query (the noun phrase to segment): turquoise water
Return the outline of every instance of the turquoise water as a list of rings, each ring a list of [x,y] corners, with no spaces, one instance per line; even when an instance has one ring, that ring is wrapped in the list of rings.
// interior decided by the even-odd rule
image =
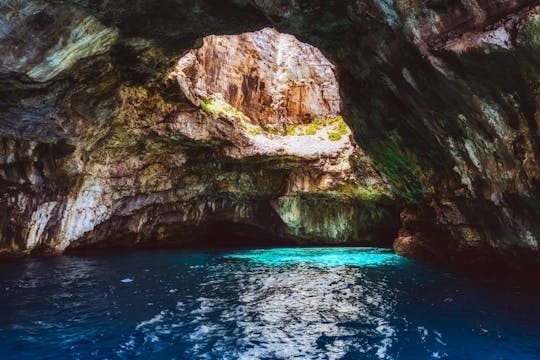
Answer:
[[[469,278],[404,259],[386,250],[363,248],[282,248],[207,252],[156,251],[81,257],[61,257],[0,263],[0,347],[2,359],[540,359],[540,300],[535,284],[525,284],[493,278]]]
[[[382,249],[366,248],[278,248],[274,249],[260,249],[244,251],[240,251],[236,253],[223,255],[225,258],[245,260],[251,261],[254,264],[278,267],[290,265],[307,265],[321,267],[337,267],[342,266],[365,267],[379,267],[391,265],[398,266],[407,262],[405,258],[399,256],[390,251]]]

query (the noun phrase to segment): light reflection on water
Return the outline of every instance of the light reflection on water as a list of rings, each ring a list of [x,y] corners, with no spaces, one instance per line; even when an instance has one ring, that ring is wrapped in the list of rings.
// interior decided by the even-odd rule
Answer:
[[[392,343],[395,332],[388,322],[395,300],[393,294],[384,292],[385,282],[376,284],[357,280],[361,279],[359,269],[339,267],[314,272],[305,267],[297,267],[286,272],[248,277],[242,284],[241,304],[233,312],[243,330],[240,337],[245,345],[260,342],[267,345],[263,347],[249,347],[241,354],[240,358],[280,358],[291,359],[320,358],[339,359],[352,350],[363,353],[373,350],[381,359],[385,356],[386,350]],[[358,341],[360,337],[369,336],[372,340],[364,345]],[[370,329],[368,335],[366,330],[346,323],[359,324]]]
[[[0,348],[7,359],[34,358],[68,359],[74,358],[231,359],[418,359],[440,358],[457,359],[533,359],[540,351],[539,311],[530,307],[538,301],[536,294],[505,292],[422,266],[383,250],[354,248],[296,248],[231,251],[216,253],[151,252],[83,258],[69,257],[0,264],[0,302]],[[531,309],[521,316],[520,309]]]
[[[405,263],[406,259],[397,255],[390,250],[370,248],[277,248],[273,249],[261,249],[240,251],[233,254],[225,255],[230,258],[249,260],[262,264],[272,266],[279,266],[295,264],[306,264],[323,267],[349,266],[362,267],[379,267],[387,265],[397,265]]]

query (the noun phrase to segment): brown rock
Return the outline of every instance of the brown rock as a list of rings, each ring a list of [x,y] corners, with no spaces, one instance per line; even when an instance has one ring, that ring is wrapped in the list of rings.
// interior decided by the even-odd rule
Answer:
[[[319,49],[299,41],[293,36],[280,33],[273,29],[267,28],[260,31],[229,36],[209,36],[204,38],[202,47],[189,52],[178,62],[177,73],[181,88],[190,101],[197,105],[213,99],[224,101],[243,113],[255,124],[265,125],[269,124],[286,126],[287,124],[307,123],[317,117],[326,118],[338,115],[341,109],[341,104],[338,85],[334,72],[334,65],[327,60]]]

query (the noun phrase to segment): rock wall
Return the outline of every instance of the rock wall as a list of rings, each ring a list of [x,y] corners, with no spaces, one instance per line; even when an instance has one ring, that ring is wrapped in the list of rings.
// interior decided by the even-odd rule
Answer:
[[[52,75],[55,80],[31,77],[28,72],[7,70],[6,92],[16,90],[7,112],[28,116],[38,115],[25,99],[34,96],[33,89],[42,87],[55,117],[14,134],[4,128],[3,179],[2,206],[7,211],[0,228],[2,251],[9,254],[50,252],[107,247],[191,245],[204,235],[204,228],[219,223],[242,224],[291,242],[331,244],[377,244],[383,241],[382,230],[397,229],[397,214],[391,202],[382,200],[390,197],[389,187],[353,139],[351,131],[339,113],[341,104],[334,68],[319,50],[271,28],[235,36],[205,38],[203,48],[186,54],[171,52],[140,38],[117,41],[107,54],[75,52],[69,56],[78,64]],[[280,79],[279,91],[258,86],[247,89],[244,94],[259,99],[265,97],[274,105],[259,114],[257,100],[245,101],[239,109],[235,107],[237,99],[226,93],[243,70],[256,62],[265,63],[251,77],[259,83],[273,84],[280,71],[299,82],[309,82],[313,96],[295,98],[296,81]],[[342,206],[352,222],[347,229],[341,228],[341,213],[311,210],[314,204],[298,202],[297,210],[305,213],[301,219],[294,218],[279,204],[326,194],[337,194],[334,206]],[[285,62],[273,57],[278,46],[307,49],[311,61]],[[71,52],[71,42],[63,39],[43,56],[56,58],[56,53]],[[372,203],[394,214],[391,219],[380,217],[366,218]],[[68,22],[62,34],[78,32],[78,26]],[[203,56],[196,52],[214,52],[201,63],[191,59]],[[236,48],[213,46],[224,41],[236,42]],[[237,51],[243,53],[232,68],[227,67]],[[88,47],[103,41],[88,34]],[[41,125],[50,133],[48,140],[36,130]],[[334,103],[330,106],[324,93],[333,93]],[[232,234],[223,236],[222,242],[235,241]],[[118,29],[109,28],[106,32],[118,34]],[[86,13],[89,22],[99,21]],[[324,228],[318,226],[321,218],[325,219]],[[215,73],[216,68],[223,72],[218,77]],[[47,11],[65,11],[52,7]]]
[[[328,118],[338,116],[341,111],[341,100],[334,71],[335,67],[317,48],[300,42],[293,36],[279,33],[273,29],[267,28],[255,33],[227,36],[210,36],[205,38],[201,47],[186,54],[179,62],[180,82],[186,96],[195,104],[210,99],[211,94],[221,94],[224,101],[245,114],[256,123],[264,125],[282,125],[283,129],[290,123],[308,123],[315,118]]]
[[[69,3],[21,0],[2,3],[0,19],[0,71],[1,195],[0,242],[5,250],[62,249],[68,244],[102,242],[117,237],[122,244],[176,238],[215,216],[249,223],[306,241],[365,240],[378,231],[381,218],[402,224],[382,229],[386,237],[396,237],[395,248],[402,254],[448,263],[477,264],[503,263],[515,267],[538,266],[540,229],[539,112],[539,2],[528,0],[412,0],[210,1],[130,1],[100,2],[77,0]],[[256,37],[202,37],[212,35],[248,33],[269,26],[319,48],[336,70],[310,73],[319,85],[335,74],[341,86],[322,89],[309,83],[303,95],[274,72],[269,77],[293,92],[288,96],[277,96],[259,81],[265,70],[281,63],[257,58]],[[243,51],[249,48],[253,63],[228,61],[222,69],[229,75],[241,69],[247,74],[220,82],[198,76],[214,67],[204,65],[232,55],[223,50]],[[296,152],[310,136],[317,133],[332,150],[346,145],[348,160],[343,163],[327,153],[320,161]],[[300,48],[299,55],[283,60],[285,64],[319,54],[318,50],[268,29],[258,35],[280,41],[290,55]],[[326,219],[312,210],[315,199],[329,205]],[[327,120],[341,114],[357,140],[348,142],[349,128]],[[183,77],[178,75],[178,60],[183,58],[188,65]],[[295,85],[306,74],[285,72]],[[338,88],[341,96],[340,109],[334,101]],[[210,95],[192,91],[198,87],[210,90]],[[395,209],[401,209],[401,219],[395,220]],[[287,136],[302,141],[290,143]]]

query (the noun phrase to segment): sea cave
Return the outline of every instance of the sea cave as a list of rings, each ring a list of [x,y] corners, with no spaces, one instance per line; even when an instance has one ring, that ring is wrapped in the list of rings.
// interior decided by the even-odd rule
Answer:
[[[540,263],[540,2],[529,0],[137,0],[97,1],[0,0],[0,300],[0,346],[6,359],[532,359],[540,357],[540,293],[536,285]]]

